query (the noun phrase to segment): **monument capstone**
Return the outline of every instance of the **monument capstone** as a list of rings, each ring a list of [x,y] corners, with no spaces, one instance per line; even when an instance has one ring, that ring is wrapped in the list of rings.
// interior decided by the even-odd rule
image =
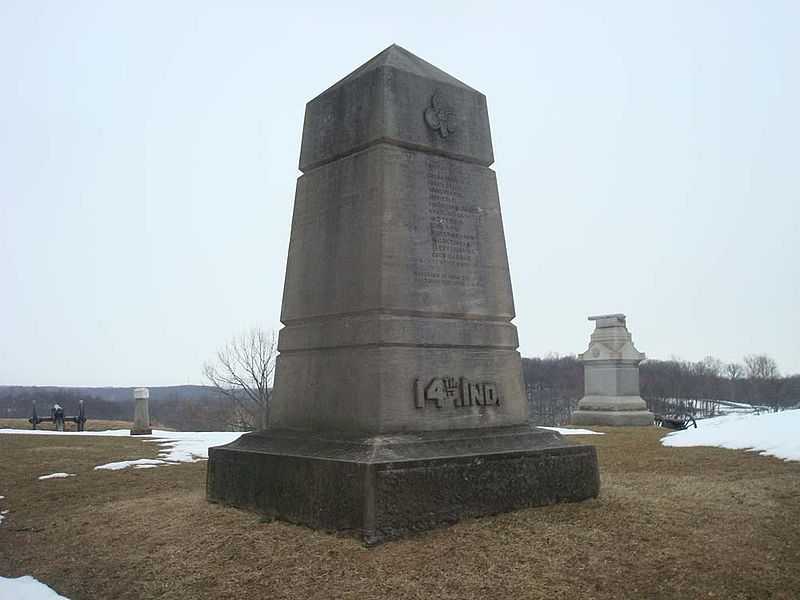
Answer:
[[[578,360],[584,364],[584,381],[585,393],[571,419],[573,425],[645,426],[653,424],[654,414],[647,411],[646,402],[640,397],[639,378],[639,363],[645,359],[645,354],[638,351],[634,346],[631,335],[626,326],[626,316],[621,313],[588,317],[590,321],[594,321],[597,327],[591,336],[589,347],[583,354],[578,355]]]
[[[528,424],[507,256],[493,162],[493,154],[485,95],[394,44],[307,104],[286,272],[274,390],[269,429],[244,435],[232,444],[210,449],[207,478],[208,499],[375,543],[465,517],[496,513],[521,507],[587,499],[598,495],[599,477],[595,449]]]

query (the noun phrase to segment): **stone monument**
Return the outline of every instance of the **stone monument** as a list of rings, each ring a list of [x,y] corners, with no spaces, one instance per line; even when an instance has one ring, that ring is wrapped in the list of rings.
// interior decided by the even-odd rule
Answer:
[[[631,336],[626,327],[626,317],[622,313],[589,317],[589,321],[595,321],[596,328],[592,335],[588,350],[577,357],[584,365],[585,392],[570,420],[573,425],[645,426],[653,424],[654,414],[647,411],[646,403],[639,395],[639,364],[646,356],[634,347]]]
[[[508,265],[495,173],[491,169],[493,154],[485,96],[395,44],[307,103],[286,273],[270,428],[245,435],[228,445],[210,449],[207,477],[208,499],[375,543],[465,517],[496,513],[522,507],[591,498],[599,492],[599,475],[594,447],[573,442],[528,424]]]
[[[148,435],[152,433],[149,420],[149,388],[136,388],[133,393],[134,397],[134,423],[130,433],[133,435]]]

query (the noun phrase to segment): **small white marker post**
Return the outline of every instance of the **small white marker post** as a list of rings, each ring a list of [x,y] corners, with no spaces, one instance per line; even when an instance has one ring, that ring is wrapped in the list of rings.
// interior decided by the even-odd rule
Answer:
[[[131,435],[147,435],[152,433],[149,420],[149,388],[136,388],[133,393],[134,397],[134,423],[131,431]]]

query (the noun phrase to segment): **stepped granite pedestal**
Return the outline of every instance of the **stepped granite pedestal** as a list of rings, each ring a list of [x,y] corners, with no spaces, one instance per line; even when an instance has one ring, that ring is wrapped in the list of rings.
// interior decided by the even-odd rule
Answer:
[[[585,393],[571,419],[572,425],[648,426],[653,424],[654,414],[648,411],[644,400],[640,397],[639,378],[639,363],[645,359],[645,354],[636,350],[626,326],[626,317],[622,313],[588,317],[597,324],[587,351],[577,357],[584,365]]]
[[[600,483],[595,449],[528,424],[507,257],[495,175],[485,96],[396,45],[390,47],[307,104],[284,292],[274,390],[268,430],[244,435],[230,445],[209,449],[207,498],[374,543],[470,516],[486,515],[528,506],[596,497]]]

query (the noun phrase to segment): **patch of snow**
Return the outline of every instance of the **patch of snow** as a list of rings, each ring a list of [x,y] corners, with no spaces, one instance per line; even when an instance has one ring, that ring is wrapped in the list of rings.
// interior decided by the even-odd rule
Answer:
[[[161,447],[158,459],[142,459],[118,462],[99,466],[94,469],[118,470],[131,466],[135,468],[150,468],[159,466],[176,464],[182,462],[196,462],[208,458],[208,447],[226,444],[240,438],[242,432],[178,432],[159,430],[154,430],[151,435],[136,436],[136,438],[148,442],[158,443]],[[130,437],[130,430],[126,429],[120,430],[69,432],[58,432],[50,430],[30,430],[0,429],[0,434],[54,435],[63,436],[101,436]]]
[[[49,587],[30,576],[26,576],[15,578],[7,578],[0,576],[0,598],[18,600],[70,600],[58,594]]]
[[[8,514],[9,510],[3,510],[1,511],[0,512],[0,525],[5,519],[5,515]],[[1,595],[0,598],[2,597]]]
[[[132,460],[108,463],[103,465],[96,466],[94,470],[120,470],[132,466],[139,468],[156,467],[165,464],[165,461],[154,459],[135,459],[137,460]]]
[[[69,477],[76,476],[76,474],[71,474],[63,472],[57,472],[51,474],[38,477],[39,480],[44,480],[56,478],[64,478]]]
[[[756,415],[737,413],[697,421],[697,427],[671,433],[661,439],[662,445],[670,447],[712,446],[732,449],[742,449],[758,452],[763,455],[772,456],[786,460],[800,461],[800,410],[789,410],[780,412]]]
[[[575,428],[568,428],[552,427],[538,426],[539,428],[557,432],[563,435],[605,435],[601,432],[596,432],[591,430]]]
[[[754,406],[748,403],[743,403],[726,400],[721,400],[718,402],[719,406],[735,408],[754,409]]]
[[[168,462],[195,462],[208,458],[208,448],[229,443],[239,438],[243,434],[239,432],[177,432],[153,431],[153,441],[162,447],[158,458]]]
[[[94,469],[107,469],[116,470],[132,466],[136,468],[150,468],[166,465],[173,465],[183,462],[195,462],[207,459],[209,447],[230,443],[241,436],[242,432],[170,432],[156,429],[150,436],[142,436],[145,442],[151,442],[159,444],[161,448],[158,459],[142,459],[98,466]]]

